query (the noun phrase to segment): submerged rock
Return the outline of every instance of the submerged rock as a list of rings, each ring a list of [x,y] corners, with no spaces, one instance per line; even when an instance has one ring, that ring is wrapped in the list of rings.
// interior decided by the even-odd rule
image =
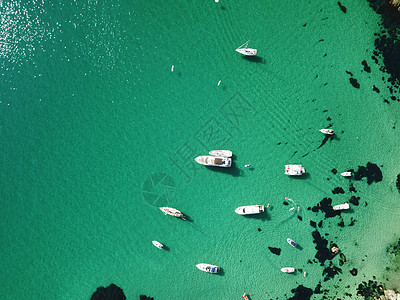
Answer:
[[[281,254],[281,250],[280,248],[268,247],[269,250],[274,254],[279,255]]]
[[[400,174],[397,175],[396,186],[400,194]]]
[[[337,187],[331,192],[334,194],[344,194],[344,192],[343,188],[339,187]]]
[[[126,296],[124,295],[123,290],[114,284],[112,284],[106,288],[102,287],[98,287],[95,293],[91,296],[91,300],[126,300]]]
[[[139,298],[140,296],[140,300],[155,300],[153,299],[155,298],[144,295],[140,295]]]
[[[323,275],[325,275],[324,280],[325,281],[326,281],[333,278],[336,275],[340,273],[342,273],[341,269],[335,266],[329,266],[325,268],[323,272]]]
[[[357,295],[365,297],[365,299],[371,299],[378,298],[382,295],[384,295],[384,287],[383,285],[379,285],[376,281],[369,280],[368,282],[363,282],[358,286],[357,291]]]
[[[291,300],[305,300],[310,299],[313,294],[313,290],[309,288],[302,286],[304,285],[299,285],[296,289],[292,289],[291,292],[294,293],[294,296],[288,299]]]
[[[328,247],[328,241],[325,239],[321,237],[320,233],[316,230],[312,232],[313,239],[314,238],[313,242],[316,244],[315,248],[317,251],[315,257],[320,263],[322,265],[324,264],[326,260],[331,260],[334,256]]]
[[[355,180],[362,180],[362,178],[366,177],[367,179],[367,183],[370,184],[373,182],[378,182],[382,181],[383,176],[381,171],[379,167],[375,164],[368,162],[366,167],[362,166],[359,166],[357,172],[355,172],[354,177]]]
[[[350,203],[356,206],[360,205],[359,204],[360,197],[358,197],[352,196],[349,201]]]
[[[354,269],[350,270],[351,275],[355,276],[359,273],[358,272],[356,268],[352,268]]]

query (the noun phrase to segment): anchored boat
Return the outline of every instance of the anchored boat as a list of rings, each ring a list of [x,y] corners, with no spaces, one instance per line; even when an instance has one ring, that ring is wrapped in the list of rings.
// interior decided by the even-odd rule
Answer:
[[[334,206],[333,205],[333,210],[345,210],[350,208],[349,203],[345,203],[343,204],[338,205]]]
[[[219,272],[220,268],[218,266],[205,263],[201,263],[196,265],[197,268],[202,271],[214,274]]]
[[[258,214],[262,212],[264,212],[264,205],[249,205],[247,206],[241,206],[235,209],[235,211],[237,214],[244,215],[254,214]]]
[[[213,150],[208,153],[211,155],[217,157],[228,157],[228,158],[232,157],[232,151],[228,150]]]
[[[255,56],[257,53],[257,49],[249,48],[247,47],[249,42],[248,40],[247,42],[242,45],[235,50],[237,52],[243,55],[248,56]]]
[[[152,243],[154,246],[160,249],[161,249],[165,246],[164,245],[157,241],[153,240]]]
[[[231,158],[225,157],[205,156],[199,156],[195,158],[195,161],[200,164],[207,166],[222,167],[231,167],[232,162]]]
[[[297,243],[292,240],[293,239],[287,238],[287,242],[292,246],[295,247],[297,247]]]
[[[352,172],[343,172],[342,171],[341,176],[346,177],[351,177],[352,176]]]
[[[164,212],[165,215],[170,215],[179,218],[183,218],[181,219],[186,220],[186,218],[183,214],[183,213],[178,210],[174,208],[168,207],[160,207],[159,209]]]
[[[285,174],[288,175],[297,176],[301,175],[305,173],[305,171],[304,167],[301,166],[303,165],[285,165]]]
[[[281,271],[285,273],[291,273],[295,272],[295,268],[291,267],[283,267],[285,268],[281,268]]]
[[[334,134],[334,130],[330,129],[320,129],[319,131],[324,134],[327,135],[332,135]]]

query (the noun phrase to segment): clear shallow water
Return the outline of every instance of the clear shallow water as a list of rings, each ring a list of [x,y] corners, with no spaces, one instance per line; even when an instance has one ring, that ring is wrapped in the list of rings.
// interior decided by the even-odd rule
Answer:
[[[294,295],[289,291],[301,284],[312,289],[320,282],[329,295],[355,294],[358,283],[374,276],[379,280],[396,277],[384,270],[388,263],[385,246],[398,238],[399,195],[395,186],[399,143],[394,125],[400,115],[398,106],[383,104],[385,89],[378,66],[370,60],[378,18],[366,4],[341,3],[348,7],[345,15],[335,3],[292,3],[289,11],[285,3],[204,3],[102,2],[15,5],[3,0],[1,8],[7,13],[1,31],[8,38],[2,41],[1,135],[2,165],[1,179],[2,265],[1,286],[6,299],[87,299],[99,287],[114,283],[122,288],[129,300],[145,293],[159,299],[169,299],[178,293],[185,299],[232,299],[247,291],[255,299],[286,299]],[[370,162],[380,165],[384,181],[369,186],[364,182],[353,182],[361,204],[342,216],[346,227],[338,227],[339,217],[328,219],[307,209],[328,196],[338,205],[351,197],[348,180],[332,174],[331,169],[342,171]],[[323,221],[322,236],[339,245],[349,262],[335,278],[324,283],[321,265],[308,263],[316,254],[310,221]],[[211,170],[195,164],[194,157],[219,148],[232,149],[235,155],[235,166],[229,170]],[[262,218],[244,218],[233,213],[238,205],[272,203],[272,209]],[[302,163],[309,174],[305,179],[292,179],[282,175],[285,163]],[[251,62],[232,50],[249,39],[259,53],[259,59]],[[164,216],[156,207],[166,205],[178,208],[190,217],[190,223]],[[202,261],[222,266],[223,274],[214,276],[200,272],[194,266]],[[317,130],[332,124],[338,135],[319,149],[323,137]],[[295,199],[300,206],[301,222],[283,203],[285,196]],[[307,270],[307,278],[298,272],[292,276],[278,271],[283,265]],[[168,246],[169,251],[159,251],[150,244],[154,238]],[[289,236],[302,246],[302,250],[292,248],[285,242]],[[350,71],[360,84],[360,90],[350,86]],[[361,62],[364,58],[371,67],[372,73],[364,72]],[[340,185],[345,191],[345,195],[333,195],[332,190]],[[282,248],[280,257],[271,253],[267,247]],[[355,266],[360,274],[354,278],[348,271]],[[380,95],[372,91],[373,84],[382,90]],[[254,169],[243,168],[250,162]],[[348,227],[352,217],[356,225]]]

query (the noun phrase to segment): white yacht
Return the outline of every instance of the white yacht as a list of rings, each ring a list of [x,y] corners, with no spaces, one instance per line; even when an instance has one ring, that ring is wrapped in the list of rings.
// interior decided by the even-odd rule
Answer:
[[[295,247],[297,247],[297,243],[292,240],[293,239],[287,238],[287,242],[292,246]]]
[[[186,220],[186,218],[183,214],[183,213],[176,209],[169,207],[160,207],[159,209],[164,212],[165,215],[170,215],[179,218],[183,218],[181,219]]]
[[[214,274],[219,272],[220,268],[217,266],[205,263],[201,263],[196,265],[196,267],[200,270],[205,272],[212,273]]]
[[[327,135],[332,135],[334,134],[334,130],[330,129],[320,129],[319,131],[324,134]]]
[[[249,41],[248,41],[242,45],[235,50],[237,52],[243,55],[248,56],[255,56],[257,53],[257,49],[249,48],[247,48]]]
[[[227,157],[223,157],[207,156],[199,156],[195,158],[195,161],[200,164],[207,166],[224,167],[231,167],[232,161],[232,159]]]
[[[349,203],[346,203],[342,204],[333,206],[333,210],[346,210],[350,208]]]
[[[152,243],[154,246],[160,249],[161,249],[165,246],[164,245],[157,241],[153,240]]]
[[[232,157],[232,151],[228,150],[213,150],[208,153],[211,155],[217,157]]]
[[[352,176],[352,172],[343,172],[342,171],[341,176],[346,177],[351,177]]]
[[[280,269],[282,270],[280,271],[287,273],[291,273],[295,272],[295,268],[291,267],[285,267]]]
[[[235,209],[235,211],[237,214],[244,215],[254,214],[258,214],[262,212],[264,212],[264,205],[249,205],[247,206],[241,206]]]
[[[305,173],[305,169],[301,166],[303,165],[285,165],[285,174],[288,175],[298,176],[301,175]]]

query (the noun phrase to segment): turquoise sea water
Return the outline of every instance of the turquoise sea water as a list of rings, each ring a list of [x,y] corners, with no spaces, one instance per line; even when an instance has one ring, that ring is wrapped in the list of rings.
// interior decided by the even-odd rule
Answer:
[[[253,299],[287,299],[293,296],[291,290],[300,285],[314,289],[320,281],[327,298],[355,299],[356,288],[362,281],[374,278],[392,288],[398,288],[399,274],[385,268],[391,265],[385,247],[398,239],[400,203],[395,181],[398,173],[400,104],[382,102],[389,95],[379,67],[371,60],[379,19],[365,1],[343,1],[348,13],[341,11],[336,1],[279,3],[275,1],[219,1],[160,2],[124,1],[0,2],[2,14],[0,49],[1,69],[0,98],[1,128],[0,216],[1,220],[1,299],[89,299],[97,287],[113,283],[122,288],[128,299],[137,299],[141,293],[160,299],[237,299],[246,291]],[[318,230],[327,241],[336,243],[349,260],[338,276],[324,282],[323,267],[313,261],[316,253],[310,220],[324,223]],[[360,197],[360,204],[342,215],[345,226],[339,228],[340,217],[324,219],[323,215],[307,209],[329,196],[335,205],[345,202],[353,195]],[[206,169],[192,159],[213,149],[231,149],[235,155],[233,168],[226,170]],[[369,185],[364,181],[348,180],[332,173],[364,166],[369,162],[377,164],[383,173],[383,181]],[[271,209],[261,217],[243,217],[233,213],[236,207],[243,205],[271,203]],[[302,163],[308,175],[301,179],[284,176],[284,164]],[[250,61],[233,50],[248,40],[258,51],[258,58]],[[158,206],[170,206],[179,209],[191,219],[187,222],[161,214]],[[215,264],[223,268],[220,276],[200,272],[194,265],[202,262]],[[319,148],[324,138],[318,130],[332,125],[337,137]],[[292,213],[284,204],[285,196],[294,199],[300,206],[299,212]],[[308,272],[305,278],[300,270],[291,276],[279,271],[286,265]],[[169,248],[161,251],[152,246],[151,240],[158,240]],[[291,248],[286,241],[287,236],[299,243],[302,249]],[[349,83],[351,72],[361,86],[358,90]],[[271,253],[267,247],[282,248],[281,256]],[[363,71],[363,59],[372,68],[371,74]],[[342,187],[346,193],[334,195],[332,189]],[[348,271],[358,268],[358,275],[354,277]],[[358,193],[348,192],[351,182]],[[371,90],[374,84],[381,90],[379,94]],[[312,299],[321,299],[323,294],[314,294]],[[337,256],[332,263],[339,265]]]

